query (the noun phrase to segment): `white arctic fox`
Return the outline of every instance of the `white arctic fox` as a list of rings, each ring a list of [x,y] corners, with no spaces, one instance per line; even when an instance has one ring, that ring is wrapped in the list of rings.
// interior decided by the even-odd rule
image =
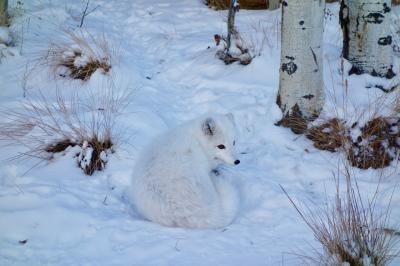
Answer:
[[[233,186],[218,173],[216,167],[223,162],[236,165],[241,162],[234,156],[235,136],[235,130],[232,113],[227,115],[216,115],[206,116],[186,123],[155,139],[141,156],[134,169],[132,185],[128,190],[128,198],[140,214],[149,220],[168,226],[192,228],[217,228],[230,224],[235,217],[238,207],[238,199],[236,191]]]

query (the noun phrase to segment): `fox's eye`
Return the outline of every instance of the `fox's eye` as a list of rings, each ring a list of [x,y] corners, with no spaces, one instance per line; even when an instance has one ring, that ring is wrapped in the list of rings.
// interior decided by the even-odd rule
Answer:
[[[219,149],[225,149],[225,145],[221,144],[217,146]]]

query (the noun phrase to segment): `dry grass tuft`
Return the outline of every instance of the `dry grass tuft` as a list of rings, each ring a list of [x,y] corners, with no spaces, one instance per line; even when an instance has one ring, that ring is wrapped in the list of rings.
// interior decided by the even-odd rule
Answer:
[[[29,157],[38,158],[42,160],[50,160],[58,153],[62,153],[71,147],[78,150],[76,158],[78,164],[86,174],[91,175],[96,170],[102,170],[106,165],[108,155],[112,153],[120,137],[115,125],[117,119],[126,105],[129,97],[126,93],[117,93],[113,87],[108,87],[102,90],[94,92],[80,93],[79,97],[74,94],[68,99],[58,91],[53,102],[41,93],[36,99],[27,99],[22,103],[20,108],[11,110],[3,110],[1,114],[5,121],[0,124],[0,140],[4,140],[8,143],[23,145],[28,150],[24,153],[18,155],[14,158]]]
[[[333,152],[342,151],[346,152],[346,156],[352,166],[362,169],[375,168],[383,168],[389,165],[393,160],[397,159],[400,151],[400,118],[396,117],[375,117],[370,120],[364,125],[360,127],[357,123],[352,125],[351,127],[347,126],[345,121],[341,121],[337,118],[331,119],[319,125],[308,128],[305,134],[314,143],[314,147],[321,150],[327,150]]]
[[[378,168],[382,168],[389,165],[392,160],[396,158],[400,147],[397,140],[400,138],[400,134],[398,130],[400,120],[395,118],[385,118],[379,117],[371,120],[361,128],[361,134],[352,142],[352,146],[347,150],[348,158],[352,165],[362,169],[367,169],[371,167],[375,169]]]
[[[71,147],[79,146],[79,151],[76,155],[78,167],[82,169],[86,175],[92,175],[96,171],[100,171],[104,169],[108,160],[107,161],[108,154],[113,152],[114,145],[111,139],[107,137],[108,138],[99,139],[96,135],[90,139],[82,141],[74,141],[67,139],[56,141],[44,147],[44,150],[49,154],[61,153],[65,151]]]
[[[399,114],[400,112],[400,92],[398,91],[397,91],[395,96],[392,102],[393,110],[393,111],[395,114]]]
[[[321,125],[313,127],[307,130],[306,137],[314,142],[314,147],[321,150],[325,150],[329,151],[334,152],[343,146],[345,142],[345,138],[347,135],[346,130],[342,122],[339,119],[335,118],[329,120]]]
[[[113,151],[113,144],[112,140],[108,138],[100,140],[96,137],[93,137],[89,142],[85,141],[80,145],[81,149],[77,156],[78,160],[78,164],[80,168],[84,171],[84,173],[88,175],[92,175],[95,171],[99,171],[103,170],[107,162],[107,155],[109,151]]]
[[[322,246],[322,251],[310,256],[298,255],[309,264],[328,266],[340,266],[344,265],[359,266],[367,266],[371,265],[380,266],[388,265],[399,253],[397,246],[399,240],[394,234],[388,233],[388,230],[397,231],[392,229],[387,229],[390,211],[390,202],[385,211],[379,212],[376,208],[379,184],[375,194],[372,199],[367,201],[363,200],[360,190],[357,183],[353,178],[347,166],[344,175],[346,186],[344,193],[340,190],[339,177],[335,178],[336,188],[335,198],[331,200],[327,199],[327,203],[323,208],[314,203],[306,204],[306,209],[300,208],[282,187],[282,189],[301,217],[313,233],[314,237]]]
[[[76,64],[77,61],[82,58],[82,51],[77,51],[75,50],[72,56],[66,56],[60,61],[59,66],[65,67],[69,69],[69,76],[74,79],[88,80],[94,72],[98,69],[102,69],[105,74],[111,69],[111,65],[108,62],[108,60],[99,61],[99,60],[93,58],[89,58],[88,61],[81,65]]]
[[[286,127],[291,129],[293,133],[298,134],[304,134],[307,130],[308,122],[309,122],[302,114],[298,105],[297,104],[292,108],[291,112],[289,112],[279,121],[274,125]],[[278,94],[277,100],[277,104],[280,108],[281,104],[280,97]]]
[[[51,143],[44,147],[44,151],[45,151],[48,153],[54,154],[55,153],[59,153],[65,151],[67,148],[76,146],[78,144],[68,139],[62,139],[55,142]]]
[[[104,75],[111,70],[112,65],[117,53],[116,50],[111,47],[104,35],[96,38],[90,34],[76,33],[69,31],[65,31],[65,41],[61,43],[53,43],[47,53],[44,59],[54,70],[57,76],[68,77],[73,79],[88,80],[95,71],[100,69]]]

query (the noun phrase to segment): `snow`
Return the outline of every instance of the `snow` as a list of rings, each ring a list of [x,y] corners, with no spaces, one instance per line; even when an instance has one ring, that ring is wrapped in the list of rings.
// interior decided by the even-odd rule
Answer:
[[[111,78],[116,88],[130,91],[129,103],[114,124],[121,136],[114,153],[108,154],[105,170],[86,177],[76,163],[77,146],[44,163],[36,158],[9,160],[11,156],[26,152],[26,147],[11,145],[0,146],[0,265],[244,265],[299,265],[299,260],[290,253],[312,254],[309,244],[319,247],[309,230],[280,189],[279,183],[297,200],[311,199],[318,204],[324,204],[325,194],[332,195],[335,189],[332,173],[336,171],[341,155],[315,149],[310,141],[274,124],[281,118],[281,112],[275,104],[279,77],[279,11],[254,11],[240,10],[235,19],[243,39],[254,40],[253,47],[261,53],[247,67],[236,63],[228,66],[214,56],[217,50],[213,38],[215,34],[226,34],[225,11],[213,11],[197,0],[168,1],[164,0],[110,1],[104,0],[90,1],[99,8],[85,18],[84,30],[95,36],[104,34],[109,42],[120,51],[120,56],[107,75],[97,70],[88,82],[55,77],[50,67],[37,63],[38,55],[42,53],[53,43],[63,40],[63,28],[76,31],[85,2],[78,0],[24,1],[23,12],[17,12],[9,29],[15,43],[0,63],[0,107],[17,109],[24,96],[34,98],[40,91],[50,100],[56,100],[56,89],[68,95],[80,95],[89,90],[96,92]],[[237,145],[241,164],[234,167],[224,166],[222,171],[231,178],[240,195],[241,204],[237,219],[228,227],[216,230],[190,230],[179,228],[167,228],[141,219],[125,201],[123,193],[129,185],[134,163],[147,143],[163,131],[208,112],[234,114],[239,134]],[[393,82],[367,76],[355,77],[342,76],[342,67],[348,69],[348,63],[340,60],[341,36],[337,15],[338,4],[330,4],[325,23],[324,50],[324,77],[327,97],[322,117],[331,117],[336,114],[350,124],[358,120],[362,125],[374,112],[368,109],[373,104],[385,114],[392,112],[387,106],[390,96],[380,101],[374,100],[385,95],[382,91],[373,87],[366,89],[367,85]],[[367,196],[372,196],[378,183],[380,170],[354,170],[360,189]],[[385,178],[380,186],[383,196],[377,207],[383,209],[399,179],[394,163],[382,173]],[[392,199],[392,226],[400,223],[400,195],[397,190]],[[17,1],[9,1],[10,9],[17,7]],[[392,265],[400,265],[399,258]],[[346,88],[344,78],[348,79]]]
[[[11,42],[11,37],[10,37],[8,28],[3,26],[0,26],[0,44],[9,44],[10,40]]]
[[[90,58],[88,56],[84,55],[85,56],[80,56],[75,58],[74,63],[75,67],[80,68],[78,67],[82,67],[86,65],[87,65],[88,62],[90,62]]]

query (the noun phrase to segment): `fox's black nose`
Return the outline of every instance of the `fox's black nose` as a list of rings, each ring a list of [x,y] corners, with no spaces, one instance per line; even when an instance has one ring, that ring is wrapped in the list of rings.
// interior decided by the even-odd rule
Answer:
[[[234,163],[236,165],[238,165],[240,162],[240,160],[235,160]]]

